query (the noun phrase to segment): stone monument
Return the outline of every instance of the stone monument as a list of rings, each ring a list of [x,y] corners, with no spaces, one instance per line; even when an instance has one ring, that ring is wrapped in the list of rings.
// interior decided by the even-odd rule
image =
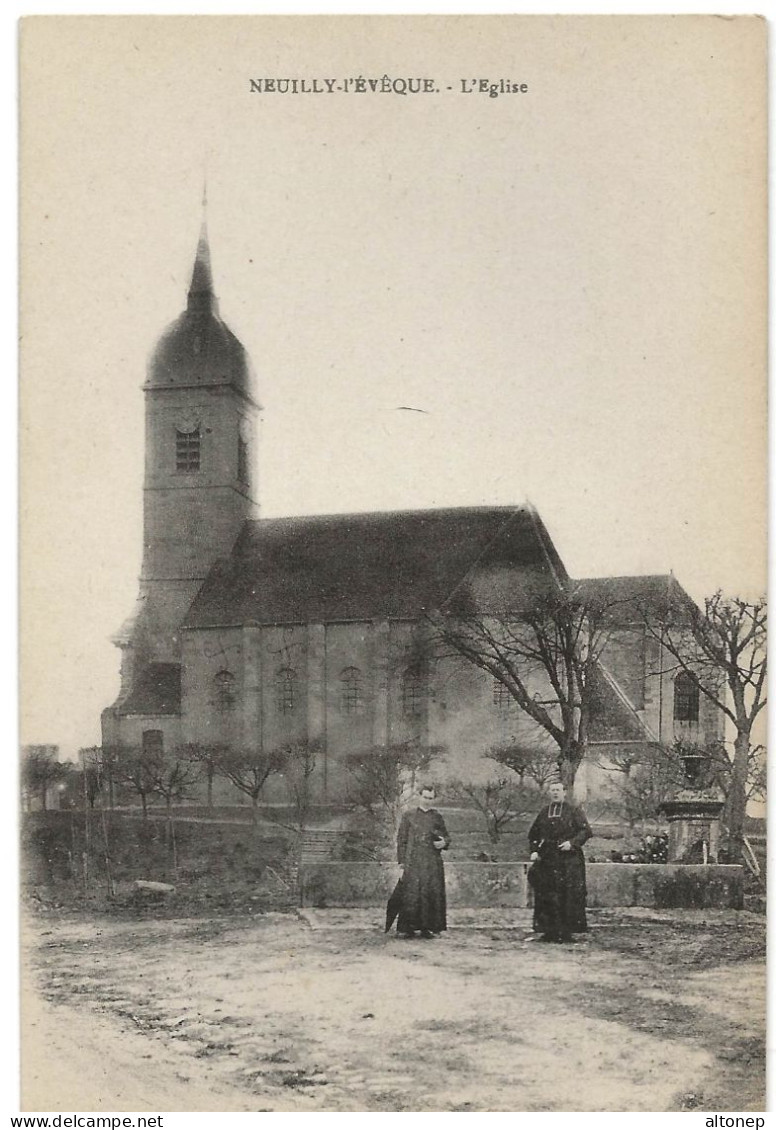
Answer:
[[[660,808],[669,824],[668,862],[715,864],[718,860],[720,833],[720,815],[724,803],[719,789],[712,781],[710,758],[702,750],[682,754],[684,778],[683,787],[672,800],[664,802]]]

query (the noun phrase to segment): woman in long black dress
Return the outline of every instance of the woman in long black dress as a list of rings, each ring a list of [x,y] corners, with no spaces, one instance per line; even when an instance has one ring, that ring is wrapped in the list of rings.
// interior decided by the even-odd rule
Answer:
[[[432,807],[436,795],[433,786],[422,786],[417,807],[403,815],[397,837],[397,858],[404,871],[400,885],[401,899],[396,933],[409,937],[419,931],[422,937],[429,938],[446,929],[446,902],[444,868],[441,852],[449,846],[450,840],[442,815]]]
[[[565,800],[565,787],[558,781],[550,785],[551,802],[540,811],[529,831],[532,867],[530,879],[534,894],[534,928],[548,942],[571,942],[573,933],[587,931],[585,863],[582,847],[593,835],[583,809]]]

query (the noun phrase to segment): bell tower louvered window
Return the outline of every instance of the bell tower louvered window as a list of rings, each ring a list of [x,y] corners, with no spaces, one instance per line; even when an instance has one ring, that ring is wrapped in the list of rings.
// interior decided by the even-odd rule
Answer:
[[[176,471],[184,473],[192,473],[200,470],[201,450],[201,435],[199,425],[190,432],[176,430]]]

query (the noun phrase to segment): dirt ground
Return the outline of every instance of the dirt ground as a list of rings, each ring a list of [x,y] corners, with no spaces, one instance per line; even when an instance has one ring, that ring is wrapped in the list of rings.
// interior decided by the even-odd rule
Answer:
[[[444,938],[410,941],[383,934],[378,911],[312,911],[194,920],[81,920],[36,916],[25,925],[27,995],[22,1013],[22,1109],[28,1111],[565,1111],[764,1110],[765,920],[744,912],[593,911],[587,938],[573,947],[533,942],[526,912],[462,912]]]

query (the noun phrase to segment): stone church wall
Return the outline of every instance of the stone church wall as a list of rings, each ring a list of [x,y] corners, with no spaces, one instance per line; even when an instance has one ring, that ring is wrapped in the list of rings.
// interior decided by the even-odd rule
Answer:
[[[321,743],[315,779],[317,800],[344,800],[348,787],[347,756],[383,745],[417,743],[439,748],[430,773],[441,780],[457,778],[482,781],[499,773],[499,766],[486,756],[495,747],[515,744],[556,754],[554,744],[489,674],[451,656],[423,665],[422,651],[416,644],[417,627],[411,622],[364,621],[347,623],[265,626],[250,623],[241,628],[188,631],[184,635],[182,740],[274,749],[309,739]],[[669,742],[678,728],[673,718],[673,670],[645,677],[643,671],[659,671],[658,654],[639,632],[620,632],[605,659],[634,700],[644,703],[642,717]],[[602,757],[592,753],[576,779],[578,799],[615,800],[616,787]],[[701,698],[701,718],[694,731],[702,736],[719,725],[717,713]],[[273,779],[267,785],[266,800],[279,803],[285,800],[283,781]],[[233,677],[234,701],[225,702],[217,681],[226,674]],[[536,674],[534,691],[540,699],[552,697],[547,680]],[[412,689],[412,677],[421,670],[423,693]]]
[[[327,624],[325,630],[325,755],[323,759],[326,795],[339,796],[347,789],[348,775],[341,761],[351,753],[370,749],[374,744],[374,727],[379,695],[383,694],[381,673],[375,670],[374,663],[376,642],[374,627],[370,621],[346,624]]]
[[[139,751],[143,748],[143,734],[150,732],[161,732],[164,751],[173,751],[181,742],[181,718],[176,715],[122,715],[118,727],[113,718],[106,718],[107,711],[103,716],[105,727],[103,735],[103,745],[109,748],[115,744],[122,748],[133,749]]]
[[[251,640],[250,647],[252,653],[258,645],[260,652],[258,689],[260,716],[257,720],[263,746],[267,750],[280,748],[290,743],[303,740],[308,736],[308,654],[306,625],[284,625],[262,627]],[[248,685],[246,680],[245,696],[256,696],[257,687]],[[250,724],[252,729],[256,724],[253,720]]]
[[[244,681],[243,632],[238,628],[183,632],[182,704],[182,732],[184,741],[192,743],[242,745],[244,737],[241,715]],[[229,679],[218,678],[225,675],[231,676],[231,695]]]

